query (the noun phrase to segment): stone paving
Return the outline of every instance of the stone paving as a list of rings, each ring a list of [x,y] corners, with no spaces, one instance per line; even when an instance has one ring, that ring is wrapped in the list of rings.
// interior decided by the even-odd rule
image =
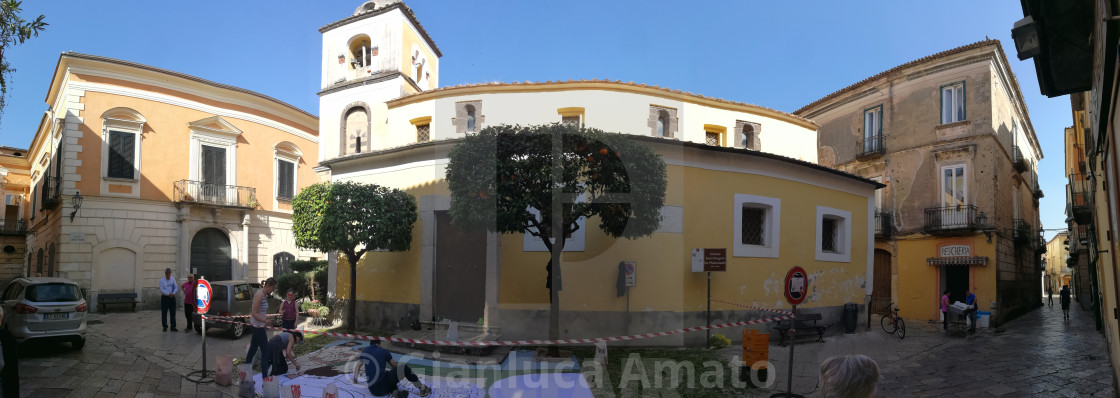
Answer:
[[[1108,354],[1102,334],[1095,330],[1091,312],[1074,307],[1070,311],[1070,321],[1064,321],[1058,305],[1040,307],[996,329],[979,329],[975,335],[945,335],[939,325],[907,319],[907,337],[902,340],[881,330],[878,317],[873,318],[870,331],[866,327],[866,320],[861,320],[859,333],[826,337],[826,343],[801,343],[795,349],[793,393],[816,397],[819,364],[833,355],[864,354],[876,360],[881,369],[880,397],[1023,397],[1027,396],[1060,397],[1116,396]],[[776,383],[768,389],[746,392],[747,396],[763,396],[786,389],[788,368],[788,348],[771,346],[770,357],[777,370]]]
[[[981,329],[977,334],[965,337],[942,334],[939,324],[908,320],[905,340],[882,332],[875,317],[869,330],[863,319],[857,333],[828,336],[824,344],[802,339],[795,348],[793,392],[811,397],[817,395],[817,368],[824,359],[834,355],[865,354],[875,359],[883,370],[879,396],[934,397],[1044,396],[1049,397],[1116,396],[1103,336],[1094,329],[1091,313],[1075,307],[1070,310],[1071,321],[1063,321],[1060,308],[1043,306],[1003,326],[1001,330]],[[21,397],[235,397],[235,388],[189,382],[183,376],[201,368],[201,339],[197,333],[161,332],[158,310],[133,313],[92,314],[86,348],[73,352],[68,343],[32,343],[21,346]],[[789,348],[770,345],[772,386],[761,389],[743,389],[740,396],[766,396],[786,389]],[[222,333],[207,338],[209,361],[223,352],[241,358],[249,341],[247,336],[235,341]],[[623,391],[623,396],[676,396],[672,391]],[[725,349],[726,356],[738,355],[738,347]],[[609,390],[598,389],[595,396],[612,396]]]

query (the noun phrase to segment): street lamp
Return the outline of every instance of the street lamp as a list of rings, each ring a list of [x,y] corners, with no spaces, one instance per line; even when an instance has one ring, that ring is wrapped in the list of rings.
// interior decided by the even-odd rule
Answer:
[[[70,214],[70,219],[72,223],[77,213],[81,206],[83,201],[83,197],[81,195],[79,190],[73,197],[72,202],[74,209]]]
[[[1025,60],[1037,56],[1040,52],[1039,24],[1035,22],[1030,15],[1014,23],[1012,31],[1012,35],[1017,51],[1017,55],[1020,60]]]

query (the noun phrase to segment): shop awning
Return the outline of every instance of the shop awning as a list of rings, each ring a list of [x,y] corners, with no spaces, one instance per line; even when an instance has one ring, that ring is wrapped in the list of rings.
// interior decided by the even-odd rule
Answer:
[[[983,266],[988,264],[988,257],[975,256],[973,257],[935,257],[927,258],[927,265],[932,266],[936,265],[941,266],[946,266],[959,265],[963,266],[976,265]]]

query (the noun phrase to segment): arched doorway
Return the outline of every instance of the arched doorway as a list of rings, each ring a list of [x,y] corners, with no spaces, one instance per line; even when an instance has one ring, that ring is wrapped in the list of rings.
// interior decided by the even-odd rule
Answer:
[[[281,252],[273,256],[273,277],[292,273],[290,262],[295,260],[295,256],[287,252]]]
[[[190,259],[190,267],[198,277],[204,277],[208,280],[228,280],[232,278],[232,265],[230,241],[225,232],[215,228],[207,228],[198,232],[194,237],[191,244]]]
[[[885,313],[884,311],[891,302],[892,296],[892,277],[891,256],[890,252],[877,248],[874,252],[874,276],[871,309],[872,313]]]

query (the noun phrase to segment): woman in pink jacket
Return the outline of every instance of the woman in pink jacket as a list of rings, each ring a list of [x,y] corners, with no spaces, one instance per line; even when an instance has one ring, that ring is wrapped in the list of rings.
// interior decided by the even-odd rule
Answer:
[[[941,299],[941,310],[943,314],[943,330],[947,331],[947,328],[949,316],[949,291],[944,289]]]

